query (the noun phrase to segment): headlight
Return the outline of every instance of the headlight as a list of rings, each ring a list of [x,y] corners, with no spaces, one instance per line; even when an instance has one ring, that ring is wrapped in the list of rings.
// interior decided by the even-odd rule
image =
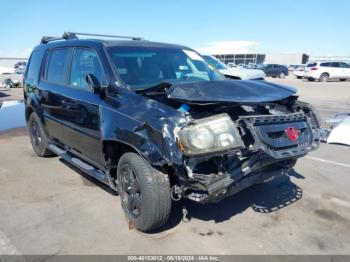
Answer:
[[[224,113],[219,115],[197,120],[186,126],[178,131],[179,146],[185,155],[197,155],[223,151],[244,146],[236,126],[228,115]]]

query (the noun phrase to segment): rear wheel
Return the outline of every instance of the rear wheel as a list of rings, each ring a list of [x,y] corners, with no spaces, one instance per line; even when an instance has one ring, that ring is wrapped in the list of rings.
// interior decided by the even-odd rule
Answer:
[[[316,79],[312,78],[308,78],[308,81],[314,81]]]
[[[286,76],[284,72],[280,72],[279,77],[280,78],[285,78],[285,76]]]
[[[329,79],[329,74],[327,73],[322,73],[319,80],[321,82],[327,82]]]
[[[119,161],[117,170],[118,184],[118,191],[121,198],[122,207],[128,218],[135,226],[138,229],[142,231],[149,231],[157,228],[165,224],[169,217],[171,209],[171,193],[168,175],[161,172],[153,168],[141,158],[138,154],[131,152],[123,154]]]
[[[34,152],[39,156],[43,157],[50,156],[54,155],[48,148],[49,139],[45,133],[41,122],[40,119],[36,113],[32,113],[30,116],[28,123],[28,129],[31,142]]]
[[[297,79],[302,79],[302,77],[301,76],[297,76]]]
[[[340,79],[340,81],[346,81],[346,79]]]

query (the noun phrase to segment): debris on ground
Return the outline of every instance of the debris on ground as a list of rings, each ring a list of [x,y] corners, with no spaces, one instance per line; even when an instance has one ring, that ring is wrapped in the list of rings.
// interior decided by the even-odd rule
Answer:
[[[330,128],[323,128],[321,131],[320,135],[320,139],[322,142],[326,142],[330,144],[333,143],[348,145],[350,145],[350,113],[338,113],[332,118],[325,122],[330,125]]]

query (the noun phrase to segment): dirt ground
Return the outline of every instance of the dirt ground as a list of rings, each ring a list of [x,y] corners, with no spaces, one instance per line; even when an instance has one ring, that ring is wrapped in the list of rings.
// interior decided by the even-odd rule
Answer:
[[[190,202],[185,202],[192,220],[186,222],[182,221],[181,204],[175,204],[171,218],[167,226],[152,234],[145,234],[128,228],[118,197],[99,183],[90,179],[68,165],[57,157],[39,158],[33,152],[25,128],[0,133],[0,254],[170,254],[350,254],[350,248],[350,146],[322,144],[319,150],[299,160],[292,175],[280,178],[265,184],[254,186],[217,204],[201,205]],[[350,82],[311,83],[294,79],[267,79],[271,81],[298,87],[300,98],[305,101],[310,102],[319,110],[324,120],[337,112],[350,111]],[[20,89],[5,91],[0,88],[0,100],[21,99],[23,93]]]

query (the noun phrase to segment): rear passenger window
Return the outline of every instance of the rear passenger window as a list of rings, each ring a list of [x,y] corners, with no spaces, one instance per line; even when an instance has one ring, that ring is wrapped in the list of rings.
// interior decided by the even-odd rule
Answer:
[[[337,62],[333,62],[332,65],[332,67],[339,67],[339,63]]]
[[[58,49],[53,49],[51,52],[47,66],[46,80],[53,83],[61,84],[65,84],[66,82],[66,74],[68,63],[68,56],[69,50],[65,48],[62,48]]]
[[[320,66],[327,67],[331,67],[331,63],[327,62],[325,63],[321,63]]]
[[[94,50],[86,48],[76,48],[74,52],[72,65],[71,70],[71,74],[69,84],[73,86],[84,88],[88,87],[86,80],[86,74],[93,74],[99,81],[102,85],[103,77],[103,71],[96,52]]]
[[[34,51],[31,55],[29,63],[28,70],[26,76],[27,81],[34,82],[36,82],[38,79],[38,75],[40,70],[41,64],[41,59],[42,57],[40,52],[38,51]]]

